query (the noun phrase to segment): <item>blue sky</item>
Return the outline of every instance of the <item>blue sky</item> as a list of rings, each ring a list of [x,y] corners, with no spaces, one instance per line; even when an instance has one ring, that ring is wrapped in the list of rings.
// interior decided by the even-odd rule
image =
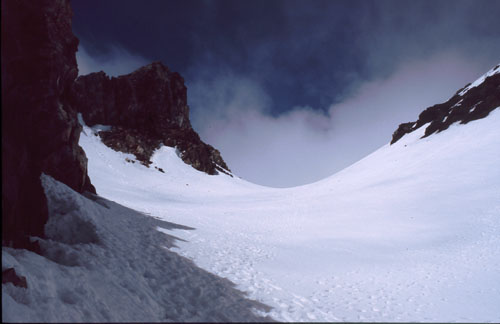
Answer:
[[[396,124],[412,119],[435,100],[445,100],[457,90],[498,63],[500,50],[500,1],[278,1],[274,0],[258,1],[115,1],[73,0],[73,29],[81,42],[79,62],[82,73],[103,69],[110,74],[123,74],[154,60],[160,60],[185,78],[193,124],[204,140],[220,149],[229,166],[238,174],[251,181],[272,186],[291,186],[318,180],[344,167],[389,141]],[[376,100],[368,100],[375,94],[366,92],[375,87],[385,92]],[[413,85],[415,91],[401,89],[404,83]],[[355,134],[347,136],[354,128]]]

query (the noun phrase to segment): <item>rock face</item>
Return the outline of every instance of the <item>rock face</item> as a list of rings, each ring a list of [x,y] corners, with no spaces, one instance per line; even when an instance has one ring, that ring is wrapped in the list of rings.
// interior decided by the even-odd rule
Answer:
[[[395,143],[406,134],[411,132],[419,128],[428,123],[430,123],[425,130],[424,138],[434,133],[443,131],[449,127],[453,123],[458,122],[465,124],[473,120],[484,118],[493,110],[500,106],[500,65],[498,65],[486,74],[482,83],[469,85],[457,91],[455,95],[445,103],[434,105],[424,110],[419,116],[418,121],[401,124],[393,134],[391,144]]]
[[[95,192],[87,175],[87,160],[84,152],[78,144],[81,127],[76,120],[76,111],[69,105],[70,89],[78,73],[75,55],[79,40],[72,34],[71,23],[72,12],[68,0],[17,0],[19,1],[1,1],[2,14],[1,37],[2,115],[2,244],[17,247],[34,247],[27,236],[43,236],[43,227],[47,220],[47,208],[46,199],[41,186],[40,177],[42,172],[50,175],[79,192],[87,190]]]
[[[105,144],[118,151],[135,154],[136,158],[146,165],[150,164],[150,158],[155,149],[159,148],[162,144],[178,148],[181,158],[196,169],[213,175],[219,172],[230,173],[229,169],[220,155],[219,151],[201,141],[200,137],[192,128],[189,118],[189,108],[187,104],[187,91],[183,79],[178,73],[170,71],[166,66],[159,62],[154,62],[129,74],[117,77],[109,77],[103,72],[93,73],[78,78],[73,86],[71,103],[82,115],[85,122],[90,126],[98,124],[113,126],[110,131],[101,131],[99,134]]]
[[[30,236],[44,237],[44,227],[48,217],[47,204],[40,180],[41,173],[48,174],[79,192],[89,191],[96,193],[87,174],[87,159],[84,152],[78,144],[81,128],[77,118],[77,111],[81,111],[86,122],[91,125],[98,123],[114,126],[111,130],[100,134],[106,144],[117,150],[133,153],[147,166],[154,150],[162,144],[177,147],[183,160],[199,170],[212,174],[229,171],[217,150],[203,142],[191,127],[183,78],[160,63],[153,63],[125,76],[110,78],[103,73],[95,73],[81,78],[75,83],[78,72],[75,54],[78,46],[78,39],[73,35],[71,27],[72,11],[68,0],[12,0],[1,2],[2,15],[1,30],[2,122],[2,245],[37,250],[37,245],[31,242]]]

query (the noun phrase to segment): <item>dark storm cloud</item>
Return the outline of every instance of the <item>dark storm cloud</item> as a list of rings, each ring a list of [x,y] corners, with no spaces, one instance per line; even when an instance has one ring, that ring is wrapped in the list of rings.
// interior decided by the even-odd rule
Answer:
[[[482,65],[470,62],[464,58],[450,52],[430,57],[423,61],[408,61],[389,76],[361,83],[355,91],[341,102],[330,105],[326,112],[307,106],[296,106],[278,116],[273,116],[269,113],[270,95],[258,84],[247,78],[226,74],[208,82],[201,81],[190,88],[192,106],[204,108],[194,110],[192,116],[193,124],[204,140],[217,147],[228,164],[237,175],[256,183],[279,187],[291,186],[313,182],[328,176],[355,162],[389,141],[393,132],[401,122],[415,120],[423,108],[446,100],[459,88],[479,76],[476,71],[483,69]]]
[[[113,62],[123,70],[136,68],[136,62],[161,60],[186,78],[193,123],[204,139],[219,148],[230,166],[240,175],[252,181],[279,186],[303,183],[319,179],[345,166],[387,142],[398,123],[413,119],[425,107],[451,96],[454,91],[498,63],[500,50],[500,1],[271,1],[106,1],[72,0],[75,13],[74,29],[90,59],[95,58],[95,65]]]
[[[75,13],[74,24],[75,31],[90,54],[101,54],[108,51],[110,41],[130,51],[155,60],[161,60],[184,76],[188,82],[197,76],[199,69],[211,66],[214,70],[227,69],[254,79],[271,92],[275,103],[272,112],[278,114],[297,105],[308,105],[325,109],[331,102],[339,101],[355,87],[358,80],[366,81],[392,72],[404,60],[423,58],[445,49],[459,51],[466,55],[485,60],[495,59],[500,51],[499,1],[352,1],[274,1],[270,0],[260,1],[131,1],[123,0],[109,1],[72,1]]]

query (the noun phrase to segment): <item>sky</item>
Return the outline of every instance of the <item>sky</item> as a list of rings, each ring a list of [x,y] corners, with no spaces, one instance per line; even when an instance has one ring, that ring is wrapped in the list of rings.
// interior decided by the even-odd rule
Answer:
[[[259,1],[190,1],[72,0],[74,32],[81,41],[77,58],[81,74],[102,70],[111,75],[125,74],[153,61],[161,61],[185,78],[192,124],[203,140],[219,149],[227,164],[236,175],[255,183],[277,187],[295,186],[320,180],[344,168],[389,142],[393,132],[400,123],[415,120],[420,112],[428,106],[445,101],[461,88],[500,62],[500,1],[352,1],[281,1],[273,0]]]

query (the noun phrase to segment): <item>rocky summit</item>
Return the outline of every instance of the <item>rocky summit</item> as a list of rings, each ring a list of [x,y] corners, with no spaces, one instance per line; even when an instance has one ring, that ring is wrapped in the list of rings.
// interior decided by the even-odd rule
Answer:
[[[395,143],[406,134],[411,132],[427,124],[423,137],[445,130],[452,124],[456,122],[463,124],[488,116],[490,112],[500,106],[500,65],[496,65],[492,70],[472,84],[468,84],[463,88],[457,91],[454,96],[446,102],[429,107],[420,114],[417,121],[400,124],[398,128],[393,134],[391,144]]]
[[[180,156],[185,163],[192,165],[195,169],[213,175],[219,172],[230,174],[230,171],[217,149],[203,142],[192,127],[189,118],[189,108],[187,104],[187,91],[183,79],[178,73],[170,71],[168,67],[159,62],[154,62],[129,74],[116,77],[109,77],[104,72],[92,73],[78,78],[74,84],[72,91],[72,105],[81,113],[85,123],[91,126],[98,124],[112,126],[110,130],[99,132],[99,136],[106,145],[118,151],[134,154],[138,160],[147,166],[151,163],[150,158],[155,150],[162,145],[177,147]]]

